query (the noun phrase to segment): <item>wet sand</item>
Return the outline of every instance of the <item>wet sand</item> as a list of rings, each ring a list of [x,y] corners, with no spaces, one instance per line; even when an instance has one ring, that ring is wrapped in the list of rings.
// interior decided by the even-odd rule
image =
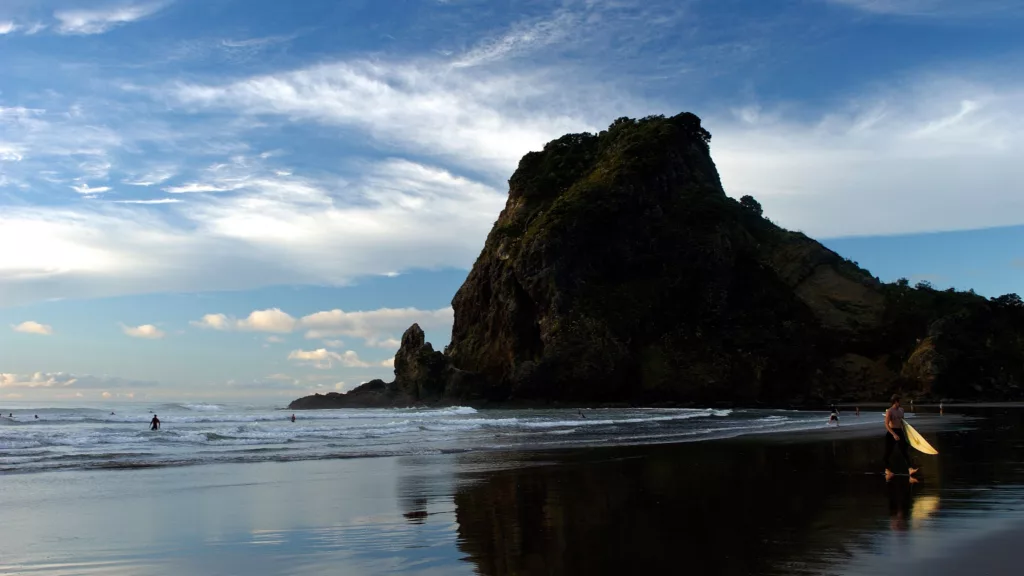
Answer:
[[[500,452],[278,463],[212,465],[174,468],[5,475],[0,480],[0,574],[391,574],[765,574],[1018,574],[1024,530],[1024,409],[958,409],[967,415],[918,416],[915,424],[941,451],[939,458],[914,454],[921,466],[920,482],[898,477],[887,483],[880,473],[881,431],[846,424],[856,417],[844,411],[842,428],[788,435],[759,434],[728,440],[666,445],[529,452]]]

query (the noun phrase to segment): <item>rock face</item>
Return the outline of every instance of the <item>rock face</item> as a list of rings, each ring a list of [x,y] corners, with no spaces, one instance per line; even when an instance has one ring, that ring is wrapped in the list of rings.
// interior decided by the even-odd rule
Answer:
[[[760,205],[749,196],[737,201],[726,196],[708,149],[711,136],[692,113],[666,118],[620,119],[600,134],[569,134],[524,157],[509,182],[509,197],[468,277],[452,301],[455,315],[450,346],[443,353],[433,350],[416,324],[404,334],[389,397],[417,401],[664,402],[783,404],[877,398],[899,389],[913,394],[984,395],[995,389],[1001,397],[1019,394],[1024,375],[1024,304],[1013,294],[990,301],[970,293],[939,292],[925,285],[887,284],[803,234],[785,231],[762,216]],[[969,385],[954,380],[984,378]]]
[[[403,335],[400,348],[395,357],[395,385],[407,396],[415,400],[429,400],[438,398],[444,394],[446,371],[448,364],[443,353],[433,350],[432,345],[426,342],[424,333],[418,324],[413,324]]]
[[[377,379],[361,385],[345,394],[333,392],[324,395],[316,394],[298,399],[289,404],[288,409],[296,410],[315,409],[356,408],[364,408],[387,407],[404,403],[409,400],[396,393],[393,385]]]
[[[490,400],[527,399],[599,402],[711,401],[773,402],[821,395],[834,385],[823,377],[839,356],[858,350],[850,344],[881,324],[886,302],[875,278],[809,238],[777,228],[753,209],[726,196],[709,152],[710,137],[693,114],[681,114],[672,118],[620,119],[602,134],[570,134],[525,157],[510,181],[509,198],[465,284],[454,297],[455,323],[447,356],[453,366],[482,376],[483,386],[474,392]]]

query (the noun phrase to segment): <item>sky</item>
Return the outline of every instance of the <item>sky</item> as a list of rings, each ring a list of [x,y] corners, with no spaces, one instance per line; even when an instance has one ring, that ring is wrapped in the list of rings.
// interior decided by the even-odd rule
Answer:
[[[807,233],[888,281],[903,277],[992,296],[1024,290],[1024,4],[1016,0],[303,0],[156,0],[150,1],[4,0],[0,4],[0,401],[237,400],[282,403],[311,392],[345,391],[372,378],[390,379],[401,333],[416,321],[439,350],[450,338],[451,302],[505,201],[508,180],[522,155],[568,132],[599,131],[619,117],[696,112],[712,135],[711,149],[728,195],[755,195],[774,223]]]

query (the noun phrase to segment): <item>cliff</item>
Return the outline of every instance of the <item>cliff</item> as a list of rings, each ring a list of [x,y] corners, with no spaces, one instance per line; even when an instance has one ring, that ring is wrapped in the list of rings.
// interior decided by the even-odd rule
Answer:
[[[737,201],[726,196],[709,150],[710,135],[692,113],[666,118],[620,119],[599,134],[569,134],[524,157],[509,182],[509,197],[468,277],[452,301],[455,317],[451,342],[443,353],[434,351],[416,325],[406,332],[396,362],[395,393],[422,403],[434,400],[572,402],[801,404],[833,399],[880,399],[896,389],[920,395],[1019,397],[1024,375],[1024,306],[1012,295],[989,301],[972,293],[938,292],[925,285],[883,284],[866,271],[804,235],[782,229],[763,217],[760,205],[749,196]]]

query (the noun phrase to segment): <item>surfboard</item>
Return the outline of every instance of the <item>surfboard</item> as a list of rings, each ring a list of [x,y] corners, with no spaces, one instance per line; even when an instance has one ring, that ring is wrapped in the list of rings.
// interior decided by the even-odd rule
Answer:
[[[923,453],[931,455],[937,455],[938,451],[933,447],[908,423],[904,421],[903,426],[909,445],[913,448]]]

